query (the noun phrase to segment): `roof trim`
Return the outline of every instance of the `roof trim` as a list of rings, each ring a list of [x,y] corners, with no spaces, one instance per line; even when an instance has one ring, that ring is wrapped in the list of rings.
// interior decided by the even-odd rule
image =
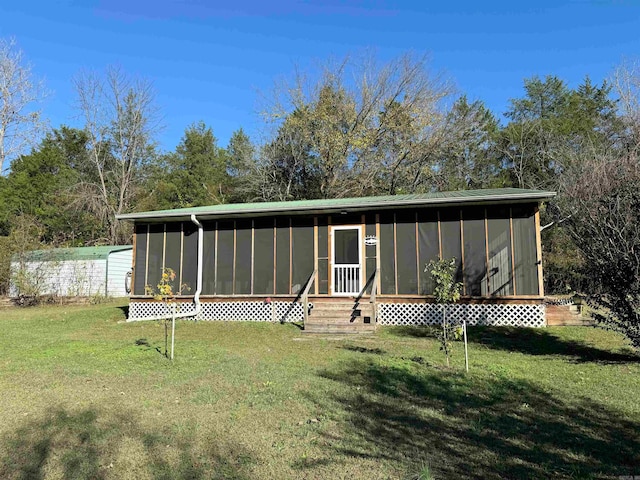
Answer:
[[[363,197],[336,199],[328,199],[300,201],[233,204],[225,204],[209,206],[133,213],[116,215],[117,220],[150,220],[173,219],[188,219],[193,213],[200,218],[239,217],[250,215],[259,216],[274,216],[290,213],[329,213],[347,210],[354,211],[422,206],[501,203],[509,202],[518,203],[529,201],[541,201],[549,199],[555,196],[557,192],[509,188],[503,189],[454,191],[456,192],[440,192],[427,194]]]
[[[28,262],[38,261],[42,262],[53,261],[92,260],[107,259],[110,254],[122,251],[132,250],[133,245],[117,245],[113,246],[74,247],[68,247],[29,251],[24,253],[24,260]],[[12,257],[12,262],[19,261],[19,255],[15,254]]]

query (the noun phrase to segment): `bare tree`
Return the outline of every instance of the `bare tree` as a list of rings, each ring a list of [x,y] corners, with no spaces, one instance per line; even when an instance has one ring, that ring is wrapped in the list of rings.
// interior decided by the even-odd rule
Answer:
[[[581,162],[573,162],[562,178],[564,191],[561,199],[564,211],[568,214],[566,225],[585,261],[585,274],[590,278],[594,291],[590,293],[590,300],[595,309],[595,318],[602,325],[625,334],[640,349],[640,158],[636,152],[603,153],[593,149],[589,151],[585,149],[581,154]]]
[[[426,58],[407,54],[380,66],[373,56],[348,57],[340,61],[323,65],[318,81],[310,81],[298,70],[293,81],[278,84],[263,111],[267,123],[273,127],[269,148],[262,151],[272,168],[281,170],[281,195],[289,198],[310,197],[341,197],[384,192],[419,191],[431,174],[432,153],[444,118],[441,102],[452,92],[448,83],[438,76],[428,73]],[[305,182],[295,189],[296,180]]]
[[[155,102],[155,93],[149,81],[130,77],[117,67],[108,67],[104,76],[93,72],[82,72],[75,77],[74,83],[78,98],[77,107],[84,121],[89,140],[88,144],[92,174],[77,186],[77,205],[89,209],[108,226],[107,240],[115,244],[127,241],[127,234],[115,219],[115,215],[129,211],[137,191],[142,167],[153,155],[153,142],[160,125],[158,111]]]
[[[15,39],[0,39],[0,168],[3,173],[10,167],[7,163],[20,154],[28,147],[37,143],[46,126],[38,105],[46,96],[42,82],[33,79],[30,65],[24,62],[22,51],[18,48]]]
[[[617,67],[613,74],[611,82],[618,97],[618,105],[629,134],[628,143],[629,148],[636,150],[640,144],[640,62],[637,61],[627,60]]]

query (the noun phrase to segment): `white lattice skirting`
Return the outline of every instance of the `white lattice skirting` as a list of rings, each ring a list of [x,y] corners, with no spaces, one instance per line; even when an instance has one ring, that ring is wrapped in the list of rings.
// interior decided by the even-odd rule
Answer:
[[[516,304],[458,304],[446,306],[448,319],[453,323],[460,323],[466,319],[469,325],[542,327],[546,325],[544,305]],[[203,302],[201,312],[196,319],[201,320],[284,322],[303,322],[303,307],[301,303],[281,302],[266,303],[259,301],[252,302]],[[442,311],[440,305],[425,303],[381,303],[378,307],[377,323],[381,325],[423,325],[440,324],[442,317]],[[167,306],[161,302],[139,302],[131,301],[129,309],[129,321],[143,320],[169,314]],[[196,307],[191,303],[181,304],[180,313],[193,312]]]
[[[517,304],[458,304],[446,306],[447,318],[453,323],[460,323],[465,319],[468,325],[503,326],[536,327],[542,327],[546,325],[544,305]],[[442,308],[439,304],[411,303],[385,303],[379,305],[377,323],[381,325],[428,325],[442,323]]]
[[[301,303],[281,302],[266,303],[259,301],[253,302],[202,302],[202,308],[200,313],[197,317],[198,320],[247,321],[286,322],[294,322],[303,321],[303,307]],[[139,302],[131,301],[129,307],[129,316],[128,321],[134,321],[169,315],[169,309],[163,302]],[[195,305],[191,303],[180,304],[179,314],[195,311]]]

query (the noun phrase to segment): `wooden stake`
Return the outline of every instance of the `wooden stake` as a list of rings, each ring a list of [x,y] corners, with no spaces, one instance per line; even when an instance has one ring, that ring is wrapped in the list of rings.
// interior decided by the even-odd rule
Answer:
[[[468,352],[467,331],[466,319],[464,320],[463,321],[463,334],[464,340],[465,360],[465,367],[467,374],[469,370]]]

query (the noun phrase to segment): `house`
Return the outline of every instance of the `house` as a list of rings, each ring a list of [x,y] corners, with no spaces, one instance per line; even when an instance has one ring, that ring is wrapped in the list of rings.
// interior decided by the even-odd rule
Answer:
[[[545,326],[539,216],[539,203],[554,196],[554,192],[508,188],[371,197],[220,205],[118,215],[117,219],[135,222],[133,278],[129,320],[141,320],[166,315],[166,306],[147,294],[146,286],[156,287],[164,267],[176,271],[176,286],[182,285],[180,315],[216,320],[305,321],[305,329],[321,331],[375,328],[375,325],[420,325],[438,322],[442,311],[433,302],[433,285],[425,264],[436,258],[456,258],[459,279],[463,284],[463,300],[449,309],[454,318],[466,318],[470,324]]]
[[[125,297],[129,294],[125,285],[127,273],[131,269],[133,248],[130,244],[123,246],[105,246],[65,248],[32,251],[22,255],[13,255],[11,265],[10,296],[14,298],[22,294],[31,295],[37,292],[38,295],[69,296],[81,296],[85,297],[99,295],[115,297]]]

